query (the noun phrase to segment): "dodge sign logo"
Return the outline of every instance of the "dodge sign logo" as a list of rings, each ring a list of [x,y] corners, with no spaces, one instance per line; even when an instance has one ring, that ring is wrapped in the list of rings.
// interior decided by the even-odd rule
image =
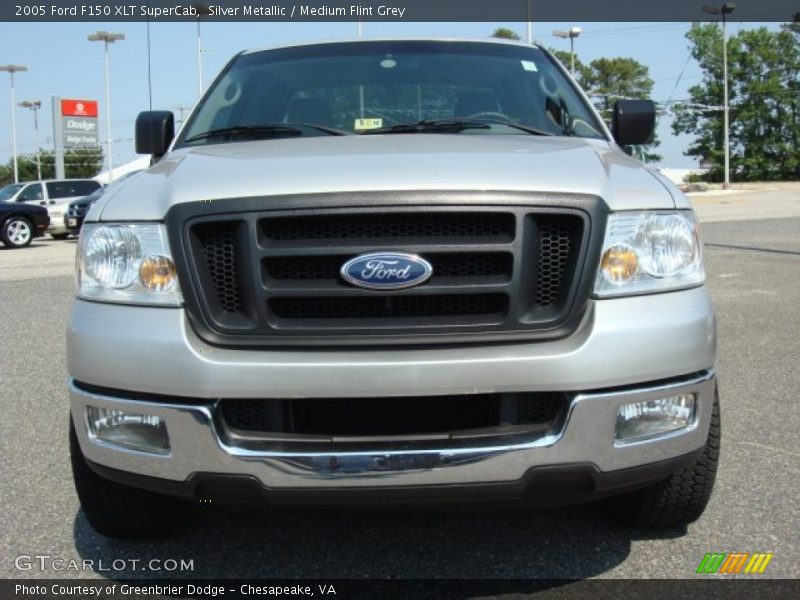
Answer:
[[[350,260],[342,266],[340,272],[343,278],[352,285],[372,290],[400,289],[416,286],[426,281],[432,276],[433,268],[429,262],[416,255],[401,253],[381,252],[361,255]]]

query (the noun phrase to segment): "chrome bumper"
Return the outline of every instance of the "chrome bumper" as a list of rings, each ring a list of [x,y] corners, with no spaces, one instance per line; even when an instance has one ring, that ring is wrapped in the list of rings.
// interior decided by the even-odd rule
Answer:
[[[530,468],[581,463],[594,465],[600,472],[610,472],[659,462],[686,455],[701,448],[706,441],[714,398],[715,380],[713,370],[701,375],[673,383],[577,394],[572,398],[566,417],[559,431],[541,435],[513,436],[491,442],[475,438],[446,449],[425,447],[424,442],[386,444],[376,449],[375,444],[336,443],[310,448],[297,443],[280,445],[251,438],[230,437],[217,415],[215,402],[196,404],[135,400],[88,392],[70,382],[71,409],[82,451],[89,461],[112,469],[173,481],[186,481],[197,473],[249,475],[270,489],[353,489],[373,487],[438,486],[455,484],[512,482],[521,479]],[[695,393],[697,398],[696,419],[689,428],[650,440],[620,446],[613,443],[617,409],[623,403],[659,398],[684,393]],[[90,437],[86,424],[86,405],[161,416],[165,420],[171,443],[170,455],[158,455],[121,448]]]

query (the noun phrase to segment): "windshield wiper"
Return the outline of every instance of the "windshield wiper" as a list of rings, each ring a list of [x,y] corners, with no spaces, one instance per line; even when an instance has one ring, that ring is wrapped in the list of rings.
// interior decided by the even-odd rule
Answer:
[[[411,133],[457,133],[469,129],[491,129],[489,124],[467,119],[438,119],[436,120],[424,120],[412,123],[406,123],[364,131],[361,135],[378,134]]]
[[[496,125],[503,125],[529,133],[533,135],[548,136],[554,136],[554,133],[541,129],[525,125],[499,119],[477,119],[473,120],[480,123]]]
[[[492,125],[503,125],[535,135],[548,136],[554,136],[551,132],[524,125],[498,119],[445,118],[447,119],[438,119],[424,120],[413,123],[407,123],[365,131],[364,134],[409,133],[458,133],[465,130],[486,129],[491,129]]]
[[[222,137],[250,136],[267,138],[272,137],[299,137],[304,135],[303,128],[308,128],[334,135],[346,135],[343,131],[319,125],[302,123],[285,124],[281,123],[264,123],[251,125],[240,125],[210,130],[191,136],[183,141],[184,144],[211,138]]]

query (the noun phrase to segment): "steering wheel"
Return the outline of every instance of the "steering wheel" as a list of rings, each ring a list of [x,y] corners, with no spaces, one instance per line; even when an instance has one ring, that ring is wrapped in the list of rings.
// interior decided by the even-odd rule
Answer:
[[[500,120],[504,121],[513,122],[513,120],[507,115],[501,112],[489,111],[479,111],[481,112],[474,113],[468,116],[467,118],[476,120],[483,119]]]

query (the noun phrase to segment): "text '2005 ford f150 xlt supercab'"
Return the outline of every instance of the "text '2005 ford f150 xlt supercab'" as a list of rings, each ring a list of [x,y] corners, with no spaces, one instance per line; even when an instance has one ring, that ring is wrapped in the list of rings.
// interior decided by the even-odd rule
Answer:
[[[76,488],[89,524],[112,537],[156,535],[181,522],[186,501],[250,501],[286,505],[410,505],[478,501],[550,504],[603,499],[614,516],[634,526],[681,526],[699,518],[711,494],[718,460],[720,427],[715,372],[715,315],[706,287],[698,223],[687,199],[674,185],[627,154],[627,148],[650,141],[656,119],[651,101],[620,100],[608,126],[563,67],[540,47],[505,42],[419,39],[314,43],[244,52],[232,59],[204,94],[176,136],[171,112],[143,112],[137,120],[137,151],[153,155],[153,165],[102,196],[88,214],[77,255],[77,295],[67,329],[72,461]]]

